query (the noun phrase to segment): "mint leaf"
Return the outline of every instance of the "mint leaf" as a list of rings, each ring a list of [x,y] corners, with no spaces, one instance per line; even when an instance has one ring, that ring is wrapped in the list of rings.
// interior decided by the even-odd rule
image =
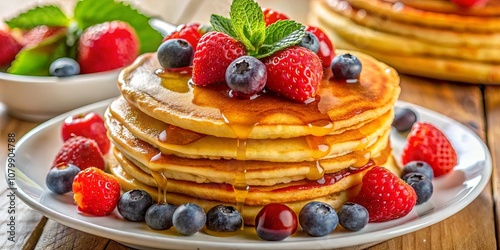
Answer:
[[[270,55],[278,51],[291,46],[298,44],[305,35],[305,27],[301,24],[291,20],[280,20],[268,26],[265,31],[266,32],[266,36],[263,44],[257,52],[253,52],[249,53],[249,54],[258,58],[262,58]]]
[[[8,68],[7,73],[22,75],[41,76],[49,76],[49,67],[52,62],[58,58],[66,56],[68,48],[65,42],[66,38],[64,34],[57,35],[45,40],[38,45],[30,48],[21,50],[17,55],[10,68]]]
[[[230,19],[227,18],[219,15],[213,14],[212,13],[210,20],[210,22],[214,30],[225,33],[226,34],[236,39],[238,39],[237,35],[234,30],[231,23]]]
[[[262,8],[258,4],[258,3],[251,0],[234,0],[231,6],[230,13],[230,17],[233,28],[240,42],[243,43],[247,50],[248,51],[255,51],[261,46],[264,41],[266,35],[265,34],[266,25],[264,19]]]
[[[149,20],[150,18],[140,13],[129,5],[112,0],[82,0],[77,3],[74,12],[74,18],[77,22],[81,30],[83,30],[93,25],[109,21],[118,20],[126,22],[134,28],[140,40],[140,53],[156,51],[163,38],[160,34],[149,25]]]
[[[43,25],[55,27],[66,27],[70,21],[68,17],[56,6],[52,5],[48,5],[34,8],[18,15],[18,16],[4,22],[11,28],[31,29],[37,26]]]

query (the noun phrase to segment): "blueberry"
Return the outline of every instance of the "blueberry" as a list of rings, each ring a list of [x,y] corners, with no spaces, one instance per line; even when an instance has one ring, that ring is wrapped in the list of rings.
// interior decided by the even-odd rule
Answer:
[[[424,161],[409,161],[403,168],[401,176],[403,176],[409,173],[414,173],[412,172],[421,173],[425,175],[431,180],[433,179],[434,175],[432,167],[427,163]]]
[[[159,62],[162,67],[166,69],[187,67],[191,65],[194,53],[194,50],[190,44],[190,43],[183,39],[169,39],[164,42],[158,47],[157,51],[157,55]]]
[[[206,215],[203,209],[199,206],[193,203],[187,203],[178,207],[175,211],[173,215],[173,224],[178,232],[184,235],[192,235],[201,230],[206,222]]]
[[[265,86],[267,79],[267,73],[266,66],[259,60],[254,57],[250,56],[243,56],[238,58],[231,63],[226,70],[225,75],[225,79],[227,84],[231,89],[233,95],[246,98],[256,94],[260,92]]]
[[[77,75],[80,73],[80,67],[78,63],[78,62],[71,58],[66,57],[62,57],[62,58],[57,59],[50,64],[49,69],[49,74],[53,76],[62,77]]]
[[[429,200],[432,195],[433,191],[433,185],[431,180],[425,175],[421,173],[419,173],[413,172],[415,173],[410,173],[403,176],[402,179],[411,186],[413,187],[417,196],[417,200],[416,205],[421,204]]]
[[[208,230],[216,232],[234,232],[238,230],[242,227],[243,221],[242,217],[238,210],[231,206],[217,205],[209,210],[207,213],[207,217],[206,226]]]
[[[130,221],[136,222],[140,222],[145,220],[145,216],[146,212],[151,205],[153,205],[153,200],[151,196],[144,190],[135,189],[126,192],[119,199],[117,207],[120,214],[126,219]]]
[[[147,209],[145,216],[145,221],[148,226],[153,229],[158,230],[165,230],[171,228],[173,225],[173,214],[177,207],[177,206],[170,204],[154,204]]]
[[[48,188],[53,192],[59,194],[63,194],[68,192],[72,190],[72,185],[74,177],[80,172],[80,168],[72,164],[60,163],[52,168],[49,172],[46,177],[46,184]]]
[[[395,111],[395,116],[392,125],[397,131],[401,133],[409,131],[417,120],[417,116],[415,112],[411,109],[407,108],[400,108]]]
[[[339,223],[344,229],[351,231],[358,231],[364,228],[368,224],[369,220],[369,214],[366,208],[359,204],[350,202],[345,202],[338,211]]]
[[[335,56],[331,63],[331,67],[333,74],[334,79],[339,80],[347,80],[345,81],[351,80],[358,79],[360,74],[362,70],[362,65],[358,58],[354,55],[348,53],[346,54],[342,54]]]
[[[299,222],[303,230],[308,234],[312,236],[318,237],[326,235],[333,231],[338,225],[338,218],[337,214],[333,208],[328,204],[321,202],[314,201],[306,204],[301,210],[299,214]]]
[[[314,53],[318,53],[319,49],[319,41],[317,37],[312,33],[308,31],[306,31],[304,36],[298,45],[302,47],[306,48],[314,52]]]

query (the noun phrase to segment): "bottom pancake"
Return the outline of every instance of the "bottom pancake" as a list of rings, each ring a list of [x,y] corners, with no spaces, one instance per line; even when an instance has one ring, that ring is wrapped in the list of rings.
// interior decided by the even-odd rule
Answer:
[[[141,189],[147,191],[156,201],[164,201],[166,196],[166,201],[175,205],[179,205],[190,202],[198,204],[207,212],[211,207],[221,204],[236,206],[236,201],[235,193],[231,186],[216,184],[211,186],[207,184],[172,180],[164,180],[168,184],[166,189],[156,187],[151,181],[147,176],[148,175],[123,157],[120,159],[110,156],[108,166],[111,172],[118,180],[123,190]],[[358,190],[362,175],[372,167],[371,165],[362,171],[358,172],[356,178],[343,178],[345,182],[349,181],[349,184],[345,183],[342,187],[338,187],[339,191],[331,193],[321,196],[317,196],[316,191],[321,191],[321,185],[314,186],[309,189],[311,192],[300,190],[289,185],[289,190],[284,189],[270,190],[258,190],[252,194],[252,188],[250,188],[248,197],[243,204],[239,208],[247,225],[254,225],[254,220],[256,215],[265,204],[272,202],[279,202],[287,205],[291,208],[298,214],[300,210],[304,205],[313,200],[327,203],[337,209],[342,204],[356,195]],[[391,156],[389,162],[384,166],[395,173],[399,173],[399,169]],[[268,197],[279,197],[283,193],[286,198],[295,197],[287,201],[264,200]],[[115,154],[120,158],[121,154],[116,150],[114,150]],[[168,190],[167,195],[162,195],[164,190]],[[278,192],[278,195],[272,195],[273,192]],[[307,186],[305,183],[299,182],[301,185]],[[127,167],[123,168],[122,164]],[[142,182],[144,179],[146,183]]]

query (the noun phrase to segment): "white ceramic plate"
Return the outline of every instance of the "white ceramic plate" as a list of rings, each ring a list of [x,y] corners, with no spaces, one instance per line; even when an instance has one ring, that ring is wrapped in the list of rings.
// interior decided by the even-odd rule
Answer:
[[[324,237],[314,238],[299,232],[283,241],[270,242],[259,239],[252,228],[246,228],[242,234],[229,237],[214,237],[201,232],[191,236],[181,236],[172,229],[164,231],[155,231],[150,229],[143,223],[134,223],[123,220],[116,210],[108,217],[95,217],[80,213],[73,203],[71,193],[63,195],[55,195],[46,188],[45,177],[57,152],[62,144],[59,134],[60,124],[68,115],[81,112],[95,111],[102,113],[111,100],[106,100],[73,111],[49,120],[31,131],[18,142],[15,153],[16,169],[15,185],[18,189],[17,195],[27,204],[47,217],[67,226],[92,234],[112,239],[127,245],[142,248],[205,249],[319,249],[351,246],[387,240],[434,224],[456,213],[474,200],[481,192],[489,180],[492,169],[491,158],[487,148],[478,136],[460,123],[432,111],[408,103],[398,102],[396,108],[410,107],[418,113],[419,120],[431,122],[443,131],[451,140],[459,156],[459,164],[453,172],[434,180],[434,194],[428,202],[415,207],[409,215],[393,221],[381,223],[372,223],[359,232],[342,232],[338,230]],[[405,140],[404,136],[393,132],[391,139],[397,159]]]

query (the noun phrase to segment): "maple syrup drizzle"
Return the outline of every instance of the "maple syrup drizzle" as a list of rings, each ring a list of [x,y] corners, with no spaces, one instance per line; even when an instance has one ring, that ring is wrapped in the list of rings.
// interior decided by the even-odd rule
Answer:
[[[306,140],[311,150],[311,156],[314,160],[310,162],[309,168],[309,172],[306,174],[306,178],[310,180],[321,180],[325,173],[325,171],[319,160],[324,157],[327,156],[330,151],[330,147],[326,141],[324,136],[314,136],[306,136]]]
[[[167,184],[168,180],[162,171],[157,171],[151,170],[151,174],[152,176],[155,180],[157,184],[158,194],[158,198],[157,202],[160,203],[167,203]],[[159,160],[163,157],[161,152],[151,157],[150,162],[154,162]]]

